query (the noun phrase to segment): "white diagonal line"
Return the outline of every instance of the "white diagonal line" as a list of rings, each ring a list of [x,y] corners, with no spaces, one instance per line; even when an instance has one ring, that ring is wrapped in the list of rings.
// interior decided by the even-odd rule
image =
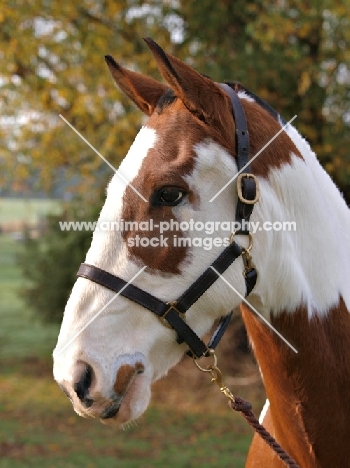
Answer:
[[[282,340],[296,353],[298,353],[297,349],[293,346],[290,343],[279,331],[272,326],[270,322],[251,305],[229,282],[212,266],[211,265],[212,270],[240,297],[240,299],[248,305],[250,309],[251,309],[262,319],[264,323],[274,331],[280,338]]]
[[[241,168],[239,172],[232,177],[213,197],[208,201],[211,202],[229,185],[239,176],[239,174],[243,172],[245,168],[251,164],[272,142],[276,138],[280,135],[285,128],[298,116],[296,115],[291,119],[280,129],[278,133],[273,136],[256,154],[246,165]]]
[[[105,310],[108,306],[110,304],[126,289],[128,285],[129,285],[143,272],[146,267],[145,265],[143,268],[136,273],[130,281],[126,283],[116,295],[112,297],[113,298],[109,301],[84,325],[84,327],[79,330],[64,346],[57,354],[61,354],[84,330]]]
[[[97,150],[94,147],[85,137],[81,135],[81,133],[74,128],[60,113],[59,116],[67,125],[69,125],[72,130],[95,152],[111,169],[115,171],[115,172],[123,181],[128,186],[140,197],[143,201],[148,202],[138,190],[132,186],[132,184],[117,170],[114,167],[109,161],[105,159],[103,155]]]

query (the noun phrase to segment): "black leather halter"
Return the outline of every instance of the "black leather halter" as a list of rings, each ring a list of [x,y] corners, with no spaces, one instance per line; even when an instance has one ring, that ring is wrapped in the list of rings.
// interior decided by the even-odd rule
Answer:
[[[164,324],[176,331],[178,343],[186,342],[190,350],[190,354],[197,358],[209,355],[210,349],[214,349],[222,337],[230,320],[232,312],[221,319],[208,344],[204,343],[186,322],[185,313],[210,287],[219,277],[217,273],[222,274],[239,256],[243,257],[245,267],[244,274],[246,285],[246,297],[250,293],[256,284],[257,272],[250,260],[250,253],[235,242],[232,234],[231,242],[213,263],[202,274],[176,301],[166,302],[114,275],[95,266],[82,263],[78,271],[77,276],[86,278],[107,288],[129,299],[154,313]],[[244,109],[235,91],[226,84],[219,84],[230,97],[236,129],[236,155],[238,171],[245,167],[247,169],[237,178],[238,200],[236,212],[236,221],[242,224],[243,219],[248,224],[254,205],[258,198],[257,180],[250,172],[248,156],[249,152],[249,138]],[[249,229],[244,228],[234,234],[241,234],[250,235]]]

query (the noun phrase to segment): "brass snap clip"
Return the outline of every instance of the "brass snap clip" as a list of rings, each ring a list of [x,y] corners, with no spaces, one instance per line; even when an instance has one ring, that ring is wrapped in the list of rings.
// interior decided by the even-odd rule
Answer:
[[[251,232],[248,233],[249,241],[248,247],[241,247],[242,249],[242,257],[244,265],[244,269],[243,274],[245,278],[247,273],[248,272],[255,267],[255,266],[252,261],[252,257],[251,253],[250,253],[253,246],[253,236]],[[229,240],[230,244],[234,241],[234,237],[236,233],[235,231],[231,233]]]
[[[235,402],[234,396],[227,386],[225,386],[222,381],[222,374],[220,370],[217,366],[217,358],[214,349],[209,349],[209,355],[213,357],[213,363],[205,368],[199,365],[198,360],[200,359],[193,357],[193,359],[195,364],[198,369],[203,372],[210,373],[211,377],[211,381],[219,386],[220,390],[227,398],[233,402]]]
[[[243,249],[242,256],[244,267],[243,275],[246,276],[247,273],[254,268],[254,265],[252,261],[252,255],[251,255],[249,250],[247,249]]]

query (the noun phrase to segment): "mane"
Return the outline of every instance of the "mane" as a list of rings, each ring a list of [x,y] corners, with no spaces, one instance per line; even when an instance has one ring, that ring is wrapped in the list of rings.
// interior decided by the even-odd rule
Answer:
[[[177,97],[174,92],[170,87],[160,98],[157,103],[156,107],[156,111],[158,114],[162,114],[162,112],[174,102],[177,98]]]
[[[233,88],[236,92],[242,91],[248,96],[252,98],[258,105],[265,110],[276,120],[282,124],[283,127],[286,123],[287,123],[285,119],[271,106],[265,101],[251,91],[247,88],[243,86],[240,82],[224,82]]]

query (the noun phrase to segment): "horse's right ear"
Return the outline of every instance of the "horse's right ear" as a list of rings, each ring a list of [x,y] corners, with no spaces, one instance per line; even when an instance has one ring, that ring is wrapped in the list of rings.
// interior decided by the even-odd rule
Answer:
[[[120,66],[111,56],[107,55],[105,59],[113,77],[117,85],[143,112],[149,116],[152,114],[160,97],[165,93],[168,88],[169,87],[153,79],[132,71],[126,69]]]

